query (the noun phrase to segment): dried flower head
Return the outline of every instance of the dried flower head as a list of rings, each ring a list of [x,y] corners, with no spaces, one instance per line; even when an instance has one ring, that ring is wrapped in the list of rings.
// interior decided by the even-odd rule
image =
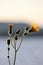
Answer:
[[[29,28],[30,27],[26,27],[25,30],[27,31]]]
[[[20,32],[20,29],[19,28],[16,32],[17,36]]]
[[[8,48],[8,52],[10,49],[11,48]]]
[[[9,24],[8,27],[9,28],[8,33],[9,35],[12,34],[12,30],[13,24]]]
[[[28,35],[27,34],[27,32],[24,32],[24,36]]]
[[[13,24],[8,24],[8,27],[11,28],[13,27]]]
[[[9,46],[10,44],[10,38],[8,38],[7,43]]]
[[[8,55],[7,58],[10,58]]]
[[[39,31],[39,27],[36,25],[38,24],[32,23],[31,28],[29,31],[30,33],[33,32],[38,32]]]
[[[15,40],[18,40],[18,36],[16,34],[15,36]]]

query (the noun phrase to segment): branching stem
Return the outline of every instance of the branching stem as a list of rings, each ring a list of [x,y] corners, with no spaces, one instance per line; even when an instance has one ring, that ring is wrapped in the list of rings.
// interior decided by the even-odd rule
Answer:
[[[23,35],[20,43],[16,51],[16,53],[19,49],[21,45],[24,38],[24,35]]]
[[[15,47],[12,43],[12,36],[10,34],[9,38],[10,37],[12,47],[15,49]]]

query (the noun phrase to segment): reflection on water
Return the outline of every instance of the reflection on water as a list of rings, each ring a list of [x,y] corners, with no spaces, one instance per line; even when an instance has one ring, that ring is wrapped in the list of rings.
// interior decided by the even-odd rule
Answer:
[[[43,65],[43,37],[41,37],[39,36],[39,37],[28,37],[24,39],[20,49],[19,50],[17,55],[17,61],[16,61],[16,65]],[[0,37],[0,65],[8,65],[8,60],[7,60],[7,44],[6,44],[7,37]],[[14,49],[11,47],[10,53],[11,53],[10,56],[11,56],[11,65],[13,63],[13,58],[14,58]],[[19,39],[17,45],[19,44],[20,40]],[[11,45],[10,46],[11,46]]]

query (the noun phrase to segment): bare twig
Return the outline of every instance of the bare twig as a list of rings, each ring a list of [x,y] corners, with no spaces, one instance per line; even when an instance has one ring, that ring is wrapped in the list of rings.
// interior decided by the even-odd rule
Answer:
[[[14,61],[13,65],[15,65],[16,59],[16,43],[15,46],[15,52]]]
[[[16,41],[14,36],[14,43],[15,49],[14,47],[15,51],[14,61],[13,65],[15,65],[16,59]]]
[[[8,56],[8,61],[9,65],[12,65],[10,63],[10,59],[9,50],[8,51],[8,55],[7,58]],[[7,47],[9,48],[9,46]]]
[[[15,47],[12,43],[12,36],[10,34],[9,38],[10,37],[12,47],[15,49]]]
[[[23,35],[20,43],[16,51],[16,53],[19,49],[21,45],[24,38],[24,35]]]

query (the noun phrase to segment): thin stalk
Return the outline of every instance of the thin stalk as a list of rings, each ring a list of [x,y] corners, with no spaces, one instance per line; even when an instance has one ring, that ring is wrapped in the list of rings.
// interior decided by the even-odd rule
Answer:
[[[19,49],[21,45],[24,38],[24,35],[23,35],[20,43],[16,51],[16,53]]]
[[[16,61],[16,43],[15,45],[15,53],[14,60],[14,64],[12,65],[15,65]]]
[[[13,65],[15,65],[16,61],[16,44],[17,40],[16,42],[15,37],[14,35],[14,44],[15,48],[14,49],[15,53],[14,57],[14,61]]]
[[[9,38],[10,37],[12,47],[15,48],[13,44],[12,43],[12,36],[10,34]]]
[[[8,53],[8,57],[9,55],[8,60],[9,65],[12,65],[10,63],[10,59],[9,50]],[[8,47],[9,47],[9,46],[8,45]]]

